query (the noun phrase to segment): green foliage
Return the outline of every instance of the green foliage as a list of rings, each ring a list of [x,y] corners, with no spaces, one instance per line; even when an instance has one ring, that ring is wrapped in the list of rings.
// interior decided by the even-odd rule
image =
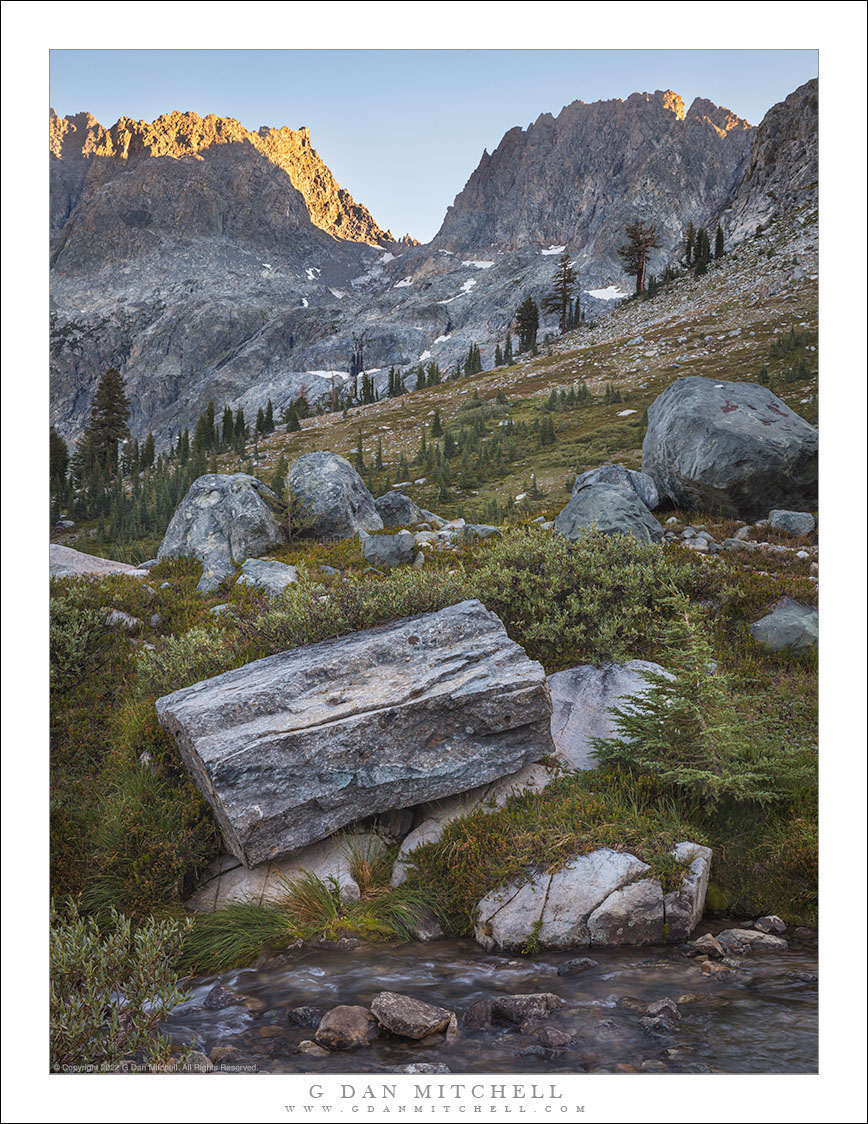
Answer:
[[[650,864],[651,872],[670,885],[680,884],[682,869],[673,865],[671,851],[675,843],[687,838],[702,841],[695,827],[689,826],[672,801],[664,800],[652,780],[639,781],[616,770],[606,774],[598,772],[567,775],[551,783],[545,790],[512,797],[503,811],[476,810],[448,825],[439,841],[413,850],[407,887],[426,887],[436,898],[438,912],[454,935],[470,935],[475,904],[487,893],[511,877],[522,876],[528,869],[556,870],[575,856],[605,847],[628,851]]]
[[[539,309],[532,297],[528,296],[519,306],[515,315],[515,323],[519,341],[519,353],[529,352],[536,353],[536,342],[539,325]],[[511,359],[511,341],[509,336],[507,342]]]
[[[83,918],[74,899],[58,909],[52,899],[50,942],[50,1048],[52,1069],[56,1072],[75,1066],[92,1066],[109,1073],[130,1057],[143,1058],[147,1064],[166,1063],[172,1044],[157,1029],[166,1016],[186,998],[180,989],[174,964],[192,924],[188,921],[150,921],[134,929],[130,920],[113,909],[102,929],[93,918]]]
[[[667,622],[661,639],[669,653],[666,663],[671,675],[647,671],[642,674],[649,688],[622,708],[613,708],[617,736],[593,741],[598,760],[653,777],[665,788],[673,790],[684,807],[695,810],[713,807],[723,802],[748,802],[764,805],[783,799],[782,775],[792,763],[779,755],[774,759],[757,748],[750,732],[746,732],[732,699],[727,678],[714,666],[712,644],[685,596],[675,594],[662,604]]]
[[[636,277],[635,293],[640,294],[645,291],[645,279],[649,252],[661,245],[655,227],[640,219],[624,227],[628,241],[618,249],[618,254],[623,262],[624,271],[628,274]]]
[[[67,598],[51,598],[49,602],[50,686],[53,695],[64,693],[76,686],[88,672],[92,672],[104,664],[109,656],[111,645],[111,635],[106,622],[106,611],[81,605]]]

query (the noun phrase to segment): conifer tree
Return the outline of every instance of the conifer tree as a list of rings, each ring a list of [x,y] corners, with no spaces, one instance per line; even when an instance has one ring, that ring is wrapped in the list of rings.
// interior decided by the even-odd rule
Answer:
[[[651,250],[660,246],[660,242],[656,232],[656,228],[643,221],[637,221],[626,226],[625,231],[628,241],[618,249],[618,254],[624,263],[624,271],[628,274],[636,277],[636,294],[644,293],[648,256]]]
[[[224,407],[221,437],[221,445],[223,449],[227,449],[231,448],[234,442],[234,421],[231,408],[228,405]]]
[[[715,235],[714,258],[717,260],[721,258],[724,254],[724,235],[722,225],[718,224]]]
[[[500,367],[503,363],[503,353],[501,347],[499,343],[496,344],[494,361],[495,367]]]
[[[569,254],[564,253],[560,259],[550,292],[544,296],[542,303],[543,312],[556,313],[560,316],[560,327],[561,335],[565,333],[568,327],[572,300],[572,293],[577,280],[577,275],[571,263]]]
[[[503,356],[505,364],[509,366],[513,365],[514,359],[511,333],[507,332]]]
[[[431,427],[431,436],[435,438],[439,437],[443,435],[443,431],[439,409],[435,409]]]
[[[116,368],[110,368],[100,380],[92,404],[90,418],[76,451],[80,470],[85,474],[90,474],[96,466],[111,478],[118,473],[118,454],[121,443],[131,435],[128,426],[130,411],[122,377]]]
[[[539,325],[539,309],[532,297],[528,296],[517,309],[515,318],[516,328],[519,339],[519,353],[530,351],[536,354],[536,342]],[[508,345],[510,342],[509,337],[507,337]]]
[[[266,405],[265,416],[264,433],[269,434],[275,432],[275,425],[273,411],[273,404],[270,398]],[[213,413],[213,402],[212,405],[212,415]]]
[[[693,222],[688,222],[685,244],[685,258],[688,268],[692,263],[694,251],[695,231]]]

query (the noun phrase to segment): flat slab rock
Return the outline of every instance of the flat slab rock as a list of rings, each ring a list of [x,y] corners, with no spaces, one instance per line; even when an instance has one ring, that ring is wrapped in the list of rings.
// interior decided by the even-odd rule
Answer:
[[[359,900],[361,890],[350,872],[351,848],[355,846],[364,853],[385,848],[385,844],[374,832],[350,836],[336,836],[309,845],[279,860],[264,863],[253,869],[246,867],[235,856],[224,854],[210,864],[200,885],[186,904],[187,908],[199,912],[211,912],[238,903],[267,904],[282,900],[286,895],[285,883],[298,878],[305,872],[311,872],[322,880],[336,879],[342,902],[347,903]]]
[[[50,576],[56,578],[123,576],[138,578],[148,577],[148,569],[139,569],[131,565],[87,554],[59,544],[49,544],[49,566]]]
[[[159,720],[175,738],[186,767],[213,808],[228,851],[249,867],[280,858],[363,817],[452,796],[516,771],[553,751],[550,733],[551,706],[543,668],[508,637],[500,620],[477,601],[465,601],[442,610],[265,658],[161,698],[155,703]]]
[[[400,1036],[417,1040],[445,1031],[451,1024],[457,1025],[455,1013],[410,996],[392,992],[380,992],[371,1004],[371,1010],[379,1025],[391,1033]]]
[[[631,854],[604,848],[576,858],[554,873],[530,872],[523,878],[511,880],[486,895],[476,906],[474,936],[484,948],[521,951],[532,937],[541,948],[568,949],[581,947],[660,944],[685,940],[702,917],[711,859],[711,849],[687,841],[675,846],[672,855],[688,864],[680,889],[664,893],[660,881],[647,875],[650,866]]]

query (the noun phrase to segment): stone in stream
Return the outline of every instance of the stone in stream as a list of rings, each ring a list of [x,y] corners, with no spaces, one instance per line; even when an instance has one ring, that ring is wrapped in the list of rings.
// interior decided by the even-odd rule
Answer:
[[[598,962],[592,959],[585,957],[581,957],[570,960],[558,965],[557,974],[561,976],[577,974],[598,966]]]
[[[768,915],[758,918],[754,923],[754,927],[761,932],[775,934],[779,935],[786,931],[787,925],[781,918],[776,915]]]
[[[455,1019],[454,1013],[413,997],[393,992],[380,992],[371,1004],[371,1010],[381,1027],[398,1036],[419,1040],[433,1034],[444,1032]]]
[[[604,534],[618,534],[629,535],[643,543],[661,542],[664,533],[661,525],[634,491],[603,483],[584,484],[575,491],[569,503],[557,516],[554,523],[554,530],[569,541],[576,541],[592,526]]]
[[[769,390],[754,383],[717,381],[691,375],[674,381],[648,408],[648,426],[642,448],[642,470],[652,476],[661,495],[683,510],[700,510],[751,520],[764,516],[772,506],[800,509],[816,507],[818,470],[818,431]]]
[[[287,1018],[290,1024],[304,1028],[314,1028],[318,1027],[327,1012],[323,1008],[309,1005],[292,1008],[287,1011]]]
[[[594,769],[597,763],[592,742],[594,738],[610,738],[617,732],[611,712],[612,707],[623,708],[627,701],[648,690],[649,685],[643,673],[648,672],[670,675],[663,667],[650,661],[632,660],[623,664],[609,663],[599,666],[583,665],[549,675],[548,681],[552,702],[551,732],[558,759],[571,771]]]
[[[531,939],[541,948],[564,949],[597,945],[641,945],[685,940],[702,914],[712,851],[695,843],[683,842],[673,850],[673,857],[687,864],[680,889],[664,892],[658,879],[648,876],[650,866],[631,854],[604,848],[575,858],[553,873],[538,871],[510,880],[486,895],[475,907],[474,935],[478,943],[488,949],[522,950]]]
[[[217,985],[210,990],[203,1003],[203,1007],[210,1010],[221,1010],[231,1006],[244,1005],[246,997],[239,993],[226,988],[220,985]]]
[[[605,484],[636,495],[649,510],[653,510],[660,504],[657,488],[652,477],[646,473],[627,469],[622,465],[606,464],[577,475],[572,490],[572,496],[585,486],[591,484]]]
[[[316,1044],[329,1050],[352,1050],[370,1045],[380,1034],[379,1026],[374,1016],[367,1008],[357,1005],[339,1005],[328,1012],[323,1017],[316,1031],[315,1038]]]
[[[139,568],[123,563],[87,554],[59,544],[49,544],[49,572],[51,578],[72,578],[85,577],[98,578],[114,576],[123,576],[135,578],[148,578],[148,570]]]
[[[737,950],[745,947],[752,951],[785,951],[788,947],[788,943],[784,938],[752,929],[744,929],[736,928],[722,931],[717,936],[717,940],[726,951]]]
[[[251,475],[238,473],[233,475],[205,474],[194,481],[173,515],[157,554],[158,561],[173,558],[191,558],[199,560],[203,566],[202,576],[197,586],[198,592],[212,592],[233,573],[237,564],[283,545],[289,538],[286,523],[281,513],[278,497],[263,483]]]
[[[515,995],[497,995],[492,1000],[492,1016],[519,1024],[528,1019],[545,1019],[552,1011],[566,1006],[565,1001],[554,993],[531,993]]]
[[[818,611],[815,607],[803,604],[786,596],[770,613],[758,621],[750,625],[750,632],[755,641],[767,649],[773,651],[791,650],[798,653],[808,648],[818,646]]]
[[[384,525],[373,498],[358,473],[346,459],[334,453],[318,451],[301,455],[290,468],[288,482],[291,518],[298,533],[326,540],[336,540],[354,537],[360,533],[382,530]]]
[[[542,667],[508,637],[501,621],[478,601],[465,601],[447,608],[261,659],[156,700],[158,720],[175,738],[186,767],[213,808],[228,850],[248,866],[274,861],[365,816],[436,800],[491,782],[552,752],[549,696]]]

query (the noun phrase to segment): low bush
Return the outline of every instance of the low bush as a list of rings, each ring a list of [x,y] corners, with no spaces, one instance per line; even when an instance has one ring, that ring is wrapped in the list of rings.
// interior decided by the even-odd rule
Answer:
[[[171,1051],[171,1042],[157,1030],[164,1018],[184,1000],[175,965],[192,922],[186,921],[150,921],[134,929],[131,920],[113,909],[102,928],[91,918],[81,917],[77,903],[72,899],[60,908],[51,905],[50,956],[50,1061],[54,1072],[68,1071],[68,1067],[92,1066],[105,1073],[114,1070],[125,1060],[134,1058],[147,1064],[165,1063]]]

